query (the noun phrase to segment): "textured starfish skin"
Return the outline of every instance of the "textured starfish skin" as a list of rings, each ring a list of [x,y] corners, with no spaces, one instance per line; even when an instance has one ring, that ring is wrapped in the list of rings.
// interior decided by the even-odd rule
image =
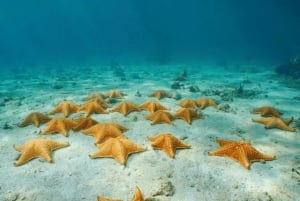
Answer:
[[[141,152],[146,150],[146,148],[140,146],[135,144],[129,140],[120,136],[119,137],[113,138],[109,138],[102,143],[96,145],[99,147],[99,151],[93,154],[89,155],[90,158],[112,157],[113,158],[119,162],[120,164],[125,165],[126,162],[129,155],[133,153]]]
[[[136,186],[134,193],[134,195],[132,199],[130,200],[133,201],[144,201],[144,198],[140,189],[138,189],[140,188]]]
[[[169,110],[158,102],[156,101],[148,101],[138,106],[140,109],[147,110],[151,113],[153,113],[159,110]]]
[[[293,117],[287,119],[283,119],[275,117],[264,117],[262,118],[256,119],[252,119],[253,122],[264,124],[266,129],[276,128],[287,131],[294,132],[296,131],[296,129],[288,126],[293,121]]]
[[[63,134],[66,138],[68,134],[68,130],[72,128],[77,125],[76,121],[65,118],[56,118],[54,119],[53,119],[49,122],[48,123],[45,129],[42,133],[43,134],[59,133]]]
[[[254,114],[259,114],[264,117],[269,117],[271,116],[276,117],[280,117],[281,113],[276,110],[275,108],[267,106],[262,106],[264,107],[257,108],[252,110],[251,113]]]
[[[81,131],[85,134],[89,135],[94,136],[95,140],[95,144],[97,144],[101,143],[107,139],[108,138],[115,138],[120,136],[124,137],[123,134],[123,132],[128,130],[128,129],[116,123],[99,123],[87,129]]]
[[[213,151],[209,152],[210,157],[211,156],[225,156],[230,158],[238,162],[244,167],[247,169],[250,169],[250,165],[252,162],[264,160],[267,161],[276,159],[275,158],[275,156],[269,156],[262,153],[257,150],[254,147],[253,148],[249,142],[241,141],[228,141],[217,139],[216,140],[216,141],[221,147]]]
[[[18,146],[14,145],[15,150],[20,151],[21,153],[20,157],[18,159],[14,164],[15,166],[19,166],[35,158],[40,157],[51,163],[52,161],[51,154],[53,150],[69,146],[69,143],[63,143],[48,139],[33,139],[35,140],[30,140],[23,144]]]
[[[162,123],[172,124],[173,116],[168,112],[159,110],[145,117],[147,119],[152,121],[151,125]]]
[[[184,120],[188,123],[191,124],[191,123],[193,119],[199,119],[203,118],[199,115],[198,115],[196,111],[190,108],[184,108],[177,110],[175,114],[174,115],[173,114],[174,118],[179,118]]]
[[[194,100],[190,99],[185,99],[180,102],[179,103],[180,106],[184,108],[196,108],[197,106],[196,102]]]
[[[119,98],[119,99],[123,98],[123,94],[124,95],[121,91],[117,90],[110,90],[110,92],[109,90],[105,96],[108,98]]]
[[[104,110],[104,109],[98,102],[94,101],[90,101],[86,103],[81,106],[80,105],[79,111],[85,111],[86,115],[86,117],[88,117],[92,114],[94,113],[99,114],[107,114],[109,113]]]
[[[190,148],[190,146],[181,141],[171,134],[169,133],[162,133],[152,137],[148,137],[148,140],[152,142],[152,147],[156,149],[160,149],[164,151],[170,158],[174,158],[175,156],[175,152],[177,148]]]
[[[167,98],[171,98],[171,97],[166,91],[162,90],[157,90],[155,91],[151,94],[148,96],[152,97],[156,97],[158,99]]]
[[[65,117],[68,117],[70,114],[78,112],[79,108],[80,107],[76,104],[70,101],[64,101],[60,103],[48,114],[50,114],[63,113]]]
[[[198,98],[200,99],[196,99],[195,101],[198,107],[201,107],[199,108],[204,109],[209,106],[216,107],[217,107],[217,103],[212,99],[208,98]]]
[[[51,118],[46,115],[43,114],[38,112],[33,112],[29,114],[24,120],[24,121],[19,124],[20,127],[22,127],[32,124],[37,127],[39,127],[41,123],[43,123],[47,122],[51,120]]]
[[[125,116],[127,116],[130,112],[134,111],[138,111],[140,110],[137,105],[136,106],[133,102],[125,101],[127,102],[123,102],[116,106],[110,111],[113,112],[119,112],[123,114]]]
[[[97,124],[98,122],[91,118],[82,117],[78,119],[75,119],[76,124],[73,128],[72,126],[72,130],[76,131],[83,130],[87,129]]]

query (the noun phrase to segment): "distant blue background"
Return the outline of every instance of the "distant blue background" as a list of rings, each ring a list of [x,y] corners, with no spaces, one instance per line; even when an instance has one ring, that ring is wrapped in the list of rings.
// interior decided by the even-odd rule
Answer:
[[[171,62],[208,61],[216,62],[221,61],[262,62],[267,61],[284,62],[295,56],[300,56],[300,1],[294,0],[59,0],[46,1],[36,0],[0,0],[0,65],[30,65],[71,63],[86,64],[92,62],[104,62],[119,61],[165,63]]]

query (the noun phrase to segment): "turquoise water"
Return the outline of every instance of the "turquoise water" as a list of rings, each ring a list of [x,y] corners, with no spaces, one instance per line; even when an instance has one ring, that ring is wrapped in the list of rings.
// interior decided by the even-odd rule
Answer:
[[[70,64],[80,65],[80,64],[120,62],[157,63],[170,63],[199,61],[208,61],[223,64],[233,62],[269,63],[273,65],[287,61],[294,57],[299,56],[300,48],[300,41],[299,14],[300,2],[291,0],[255,1],[221,0],[189,0],[185,1],[173,0],[154,1],[122,0],[85,1],[81,0],[69,1],[58,1],[41,2],[37,0],[24,1],[14,0],[0,2],[0,63],[4,66],[22,66]]]

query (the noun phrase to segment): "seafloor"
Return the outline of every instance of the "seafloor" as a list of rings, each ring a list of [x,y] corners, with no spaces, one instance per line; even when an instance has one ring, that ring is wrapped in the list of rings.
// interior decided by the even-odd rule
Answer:
[[[274,73],[272,69],[260,68],[228,68],[200,65],[180,65],[135,67],[131,66],[118,67],[102,66],[75,67],[63,69],[50,68],[23,68],[9,69],[1,75],[0,90],[0,200],[9,201],[23,200],[38,201],[60,200],[64,201],[95,200],[99,196],[115,199],[131,200],[135,186],[140,187],[146,201],[202,201],[234,200],[238,201],[255,200],[294,201],[300,199],[300,144],[299,129],[300,105],[300,83],[287,77],[281,77]],[[113,158],[91,159],[87,156],[97,150],[92,137],[70,130],[68,138],[60,134],[40,135],[45,125],[39,127],[29,126],[21,128],[17,125],[31,112],[37,111],[45,114],[52,110],[56,104],[64,100],[69,100],[79,104],[84,103],[84,97],[95,92],[105,93],[111,89],[118,89],[127,94],[123,99],[112,101],[113,106],[119,102],[129,100],[139,105],[145,101],[158,99],[147,96],[155,90],[163,89],[172,94],[172,98],[165,98],[158,101],[170,109],[171,114],[181,107],[177,104],[181,99],[206,97],[213,98],[219,103],[218,108],[209,107],[199,111],[205,119],[194,120],[191,125],[180,119],[174,120],[172,125],[163,124],[153,125],[144,118],[148,111],[133,112],[125,117],[117,112],[106,114],[93,114],[91,117],[99,122],[116,122],[128,128],[125,135],[137,144],[147,147],[147,151],[130,155],[125,166],[121,165]],[[208,156],[208,152],[219,147],[215,141],[216,137],[229,140],[249,140],[255,148],[266,154],[276,156],[276,160],[252,163],[249,171],[233,160],[225,157]],[[46,138],[70,143],[69,147],[57,150],[53,154],[54,163],[49,163],[42,159],[35,159],[19,167],[13,165],[19,154],[12,146],[22,144],[29,139]],[[251,114],[250,110],[266,105],[273,106],[282,112],[284,117],[294,117],[295,121],[291,126],[297,128],[297,132],[290,132],[277,129],[265,129],[263,125],[251,122],[251,119],[260,116]],[[166,132],[171,133],[190,145],[190,149],[177,150],[174,159],[169,158],[164,152],[153,149],[146,137]],[[188,73],[185,80],[173,81],[184,70]],[[83,113],[75,113],[68,118],[73,118],[84,115]],[[62,116],[58,114],[52,117]]]

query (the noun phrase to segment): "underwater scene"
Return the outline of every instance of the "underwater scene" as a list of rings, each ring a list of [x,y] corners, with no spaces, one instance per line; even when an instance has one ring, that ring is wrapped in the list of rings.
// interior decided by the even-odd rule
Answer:
[[[0,201],[227,201],[300,201],[300,1],[288,0],[225,0],[102,0],[6,1],[2,0],[0,7]]]

